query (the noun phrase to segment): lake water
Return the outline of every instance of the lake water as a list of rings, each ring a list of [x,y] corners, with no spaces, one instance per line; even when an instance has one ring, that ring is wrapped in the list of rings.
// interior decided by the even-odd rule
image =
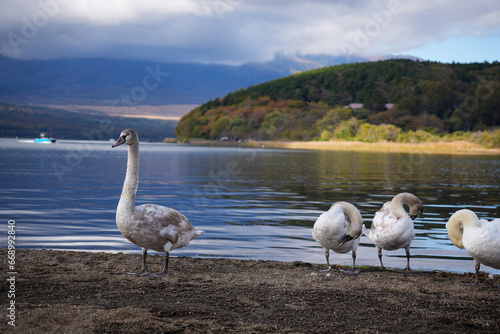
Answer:
[[[325,263],[324,251],[310,236],[316,218],[335,201],[349,201],[359,208],[366,224],[370,224],[376,211],[399,192],[412,192],[424,202],[424,214],[415,220],[416,236],[411,248],[411,268],[461,272],[474,271],[474,263],[465,251],[453,246],[447,236],[445,225],[451,214],[462,208],[473,209],[481,218],[490,219],[500,216],[500,155],[435,155],[365,152],[349,152],[205,147],[154,143],[141,143],[140,180],[136,204],[154,203],[174,208],[185,214],[195,226],[207,232],[186,247],[172,252],[173,256],[193,256]],[[55,144],[38,144],[10,139],[0,139],[0,183],[1,247],[6,247],[7,220],[15,220],[17,248],[26,248],[140,253],[140,249],[126,240],[115,226],[115,213],[126,170],[127,149],[125,145],[112,149],[110,142],[59,141]],[[379,265],[376,249],[368,237],[362,236],[357,255],[357,265]],[[389,267],[404,268],[406,264],[405,253],[403,249],[395,251],[384,251],[384,264]],[[331,252],[331,264],[352,265],[351,254],[342,255]],[[487,272],[500,274],[500,270],[482,266]]]

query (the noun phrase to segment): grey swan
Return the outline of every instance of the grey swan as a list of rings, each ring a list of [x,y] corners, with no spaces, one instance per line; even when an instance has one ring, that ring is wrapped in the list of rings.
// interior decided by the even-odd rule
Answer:
[[[413,220],[422,214],[423,208],[422,202],[413,194],[405,192],[397,195],[389,202],[386,202],[380,210],[374,216],[370,230],[365,230],[365,234],[373,241],[376,247],[381,267],[385,269],[382,259],[382,249],[387,250],[396,250],[404,247],[406,252],[407,262],[406,271],[411,271],[410,266],[410,246],[415,234]],[[409,216],[404,207],[404,204],[408,205],[410,213]]]
[[[116,224],[123,236],[131,242],[142,248],[142,271],[135,273],[131,272],[127,274],[149,275],[146,263],[147,251],[151,249],[165,253],[165,260],[162,272],[150,275],[154,277],[162,277],[167,274],[170,251],[188,245],[190,241],[201,235],[204,231],[196,229],[183,214],[173,209],[153,204],[146,204],[135,207],[135,201],[139,177],[139,139],[137,133],[131,129],[122,130],[119,138],[112,147],[116,147],[124,144],[128,144],[128,158],[126,175],[116,213]]]

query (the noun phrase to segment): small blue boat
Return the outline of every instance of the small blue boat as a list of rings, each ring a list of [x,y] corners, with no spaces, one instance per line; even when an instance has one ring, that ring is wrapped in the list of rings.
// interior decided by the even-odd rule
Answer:
[[[35,139],[34,142],[37,143],[46,143],[50,144],[51,143],[55,143],[56,141],[56,139],[52,138],[47,134],[45,133],[41,133],[40,136],[40,138]]]

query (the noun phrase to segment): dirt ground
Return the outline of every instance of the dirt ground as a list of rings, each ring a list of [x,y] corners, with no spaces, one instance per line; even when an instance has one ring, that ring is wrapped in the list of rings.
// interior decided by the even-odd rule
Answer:
[[[378,332],[411,333],[500,333],[500,277],[483,273],[481,285],[474,285],[474,275],[416,271],[409,273],[393,270],[383,271],[375,267],[361,268],[358,275],[347,274],[336,268],[328,273],[319,271],[323,266],[299,262],[292,263],[202,258],[171,257],[168,276],[159,279],[122,273],[140,268],[141,255],[34,250],[16,250],[15,287],[8,282],[1,285],[1,308],[3,313],[0,332],[39,333],[263,333],[271,332],[286,333],[374,333]],[[161,255],[148,256],[151,271],[160,271],[163,261]],[[8,277],[7,250],[1,248],[0,255],[4,283]],[[8,325],[7,308],[11,300],[15,300],[15,328]],[[15,289],[15,298],[8,298],[8,292]]]

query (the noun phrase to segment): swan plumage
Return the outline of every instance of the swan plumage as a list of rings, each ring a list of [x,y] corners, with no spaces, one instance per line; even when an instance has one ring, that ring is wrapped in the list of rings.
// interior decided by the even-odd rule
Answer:
[[[446,224],[446,228],[450,239],[455,246],[462,249],[466,249],[467,253],[474,259],[476,272],[476,281],[479,282],[479,275],[480,263],[496,269],[500,269],[500,219],[496,219],[489,221],[483,219],[479,219],[477,215],[472,211],[467,209],[461,209],[454,213]]]
[[[353,205],[347,202],[335,202],[327,212],[322,213],[314,224],[312,234],[314,240],[320,244],[324,248],[327,265],[327,270],[331,269],[329,261],[329,251],[332,250],[337,253],[344,254],[351,251],[353,260],[352,272],[355,270],[356,251],[359,244],[359,237],[362,232],[362,217],[358,209]]]
[[[415,235],[413,220],[421,214],[423,210],[423,206],[420,200],[414,195],[410,193],[400,193],[393,198],[390,202],[386,202],[379,211],[375,213],[370,230],[366,229],[365,233],[375,244],[378,254],[381,267],[384,268],[382,257],[382,249],[390,251],[405,248],[407,259],[406,271],[410,271],[410,247]],[[410,214],[407,213],[404,207],[405,204],[409,206]]]
[[[124,237],[141,248],[143,252],[142,261],[142,270],[135,274],[148,275],[146,261],[147,253],[149,249],[165,253],[165,262],[163,271],[151,276],[160,277],[167,274],[170,250],[183,247],[189,244],[191,240],[201,235],[204,231],[196,229],[183,214],[173,209],[153,204],[147,204],[135,206],[135,200],[138,184],[139,162],[139,139],[137,133],[131,129],[122,130],[119,140],[111,147],[116,147],[123,144],[128,144],[128,153],[127,170],[122,192],[116,213],[116,225]]]

